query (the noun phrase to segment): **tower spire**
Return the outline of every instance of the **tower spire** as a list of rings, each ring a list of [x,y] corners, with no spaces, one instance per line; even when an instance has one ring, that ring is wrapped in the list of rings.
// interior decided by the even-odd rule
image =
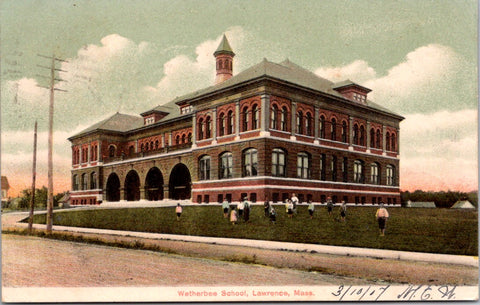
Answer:
[[[217,49],[214,53],[216,60],[216,74],[215,85],[231,78],[233,74],[233,58],[235,55],[224,33],[222,40],[219,45]]]

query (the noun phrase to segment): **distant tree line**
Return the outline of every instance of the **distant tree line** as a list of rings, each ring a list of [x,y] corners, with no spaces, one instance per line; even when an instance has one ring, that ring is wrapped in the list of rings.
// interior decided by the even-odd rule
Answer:
[[[402,206],[406,206],[408,200],[415,202],[434,202],[437,208],[449,208],[459,200],[469,200],[474,206],[478,206],[478,192],[473,192],[465,193],[467,192],[449,191],[443,191],[437,192],[417,190],[413,192],[406,191],[401,193]]]
[[[16,209],[25,209],[29,208],[32,195],[32,189],[24,189],[18,198],[10,200],[10,201],[6,207]],[[46,208],[47,202],[48,191],[47,187],[43,186],[42,188],[37,188],[35,191],[35,208]],[[55,195],[54,194],[53,199],[54,207],[58,207],[58,201],[63,197],[65,193],[59,193]]]

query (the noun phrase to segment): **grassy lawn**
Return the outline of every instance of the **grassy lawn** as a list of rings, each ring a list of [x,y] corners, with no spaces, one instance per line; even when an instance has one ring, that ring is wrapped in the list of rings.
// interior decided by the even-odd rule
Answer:
[[[54,225],[59,225],[124,230],[174,234],[256,239],[357,247],[465,255],[478,255],[478,215],[476,211],[462,211],[445,209],[399,208],[389,208],[390,218],[387,224],[386,236],[380,237],[377,223],[374,216],[376,207],[348,207],[346,222],[335,221],[339,218],[339,208],[335,208],[333,215],[329,216],[324,207],[317,207],[314,218],[310,220],[306,205],[298,206],[298,215],[291,219],[287,217],[283,206],[276,207],[278,215],[276,224],[272,224],[263,214],[263,206],[253,206],[249,223],[240,222],[233,226],[228,219],[223,218],[223,212],[220,206],[204,206],[185,206],[180,221],[176,221],[175,207],[153,208],[107,209],[63,212],[54,214]],[[35,222],[45,224],[45,215],[36,215]]]

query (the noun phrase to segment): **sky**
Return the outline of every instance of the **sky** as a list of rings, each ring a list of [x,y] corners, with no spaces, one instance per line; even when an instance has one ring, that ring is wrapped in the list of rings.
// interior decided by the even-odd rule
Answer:
[[[11,185],[10,196],[16,196],[19,191],[31,187],[34,121],[38,120],[37,187],[47,184],[48,90],[41,87],[49,85],[49,72],[50,60],[41,56],[55,56],[68,62],[58,62],[57,87],[68,92],[55,91],[54,134],[54,194],[70,189],[71,146],[67,138],[95,123],[118,112],[137,115],[174,98],[214,84],[215,75],[214,52],[225,32],[236,55],[233,68],[235,74],[267,58],[275,63],[287,59],[333,82],[349,79],[371,89],[369,99],[405,117],[400,126],[400,190],[445,191],[449,190],[468,191],[478,190],[478,120],[477,1],[471,0],[398,0],[249,1],[136,1],[2,0],[0,4],[1,100],[1,174],[7,176]]]

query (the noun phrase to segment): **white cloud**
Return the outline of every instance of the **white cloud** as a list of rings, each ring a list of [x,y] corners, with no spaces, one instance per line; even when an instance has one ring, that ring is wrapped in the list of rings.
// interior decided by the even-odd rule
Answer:
[[[473,92],[470,88],[463,88],[467,95],[467,99],[461,91],[464,84],[457,84],[459,78],[463,72],[470,71],[464,75],[471,75],[471,67],[457,55],[452,48],[438,44],[430,44],[418,48],[407,54],[404,61],[389,69],[385,76],[378,76],[378,73],[363,60],[356,60],[346,65],[339,67],[321,67],[315,70],[316,74],[336,82],[341,80],[350,79],[372,90],[368,98],[395,111],[407,113],[434,111],[442,108],[453,109],[456,103],[464,105],[473,102],[468,99]]]
[[[478,154],[477,115],[477,110],[466,109],[457,111],[441,111],[430,114],[417,114],[407,115],[405,120],[401,124],[400,138],[401,162],[401,189],[415,190],[421,188],[427,190],[444,190],[448,189],[469,191],[476,189],[478,181],[478,165],[477,158]]]
[[[386,76],[376,79],[369,80],[364,84],[368,87],[374,89],[373,96],[380,100],[387,100],[391,98],[408,97],[416,92],[425,90],[429,91],[433,88],[441,83],[451,81],[459,65],[459,59],[454,51],[449,47],[436,44],[432,44],[418,48],[407,54],[405,61],[390,69]]]
[[[376,77],[376,72],[373,68],[369,66],[367,62],[362,60],[356,60],[351,63],[341,67],[322,67],[315,70],[314,73],[322,77],[332,81],[337,82],[349,79],[355,82],[360,83],[370,80]]]
[[[181,54],[171,59],[165,63],[163,69],[164,75],[160,81],[154,86],[145,86],[144,90],[151,93],[154,97],[160,98],[162,102],[166,102],[176,97],[213,85],[215,77],[215,59],[213,55],[223,36],[223,33],[215,39],[204,41],[195,48],[196,57],[193,59],[185,55]],[[226,36],[234,50],[240,49],[246,34],[241,27],[233,27],[225,32]],[[235,59],[233,69],[236,70],[240,64]]]

